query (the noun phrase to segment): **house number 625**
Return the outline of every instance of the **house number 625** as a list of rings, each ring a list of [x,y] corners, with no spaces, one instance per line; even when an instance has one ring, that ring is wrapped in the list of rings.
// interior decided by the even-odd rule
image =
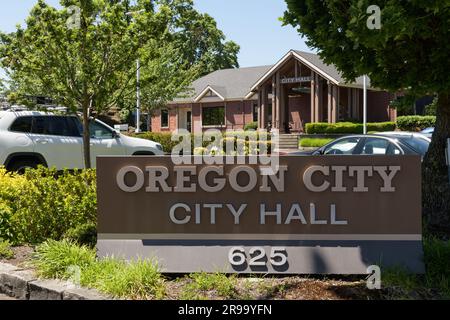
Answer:
[[[267,261],[266,256],[267,256],[265,248],[261,247],[254,247],[250,248],[248,252],[250,257],[250,261],[249,261],[244,247],[232,247],[229,252],[228,257],[230,264],[237,267],[243,265],[247,263],[250,267],[261,266],[267,266]],[[286,248],[282,247],[273,247],[270,252],[269,261],[273,266],[278,267],[284,266],[287,262],[287,255]]]

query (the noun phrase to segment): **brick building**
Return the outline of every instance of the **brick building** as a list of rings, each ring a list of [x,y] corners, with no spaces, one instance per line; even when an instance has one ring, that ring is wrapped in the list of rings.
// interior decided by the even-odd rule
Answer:
[[[207,129],[216,128],[221,130],[232,129],[243,129],[246,124],[257,121],[259,128],[278,128],[282,133],[303,132],[305,124],[311,122],[326,122],[333,123],[350,120],[362,121],[363,113],[363,77],[359,78],[353,83],[346,83],[335,67],[326,64],[315,54],[291,50],[276,65],[268,66],[222,70],[216,71],[193,82],[189,92],[169,103],[166,108],[156,111],[151,118],[151,129],[155,132],[169,132],[179,129],[186,129],[194,133],[199,133]],[[368,122],[394,121],[397,113],[388,106],[395,95],[372,87],[368,81]]]

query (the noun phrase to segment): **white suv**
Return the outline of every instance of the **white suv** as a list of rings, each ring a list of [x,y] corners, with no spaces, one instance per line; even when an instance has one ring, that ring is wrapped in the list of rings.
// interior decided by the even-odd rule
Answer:
[[[41,164],[48,167],[54,167],[59,170],[66,169],[84,168],[82,140],[82,126],[80,120],[75,116],[60,116],[48,113],[32,111],[17,112],[9,111],[0,111],[0,166],[4,165],[8,170],[20,172],[29,167],[34,168]],[[121,155],[136,155],[144,156],[164,154],[161,144],[147,140],[134,138],[123,135],[99,120],[91,120],[90,128],[91,136],[91,156],[93,168],[96,166],[96,156]]]

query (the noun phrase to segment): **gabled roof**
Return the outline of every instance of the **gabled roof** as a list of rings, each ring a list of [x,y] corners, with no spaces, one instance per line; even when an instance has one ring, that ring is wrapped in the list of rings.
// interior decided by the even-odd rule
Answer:
[[[254,67],[234,69],[229,69],[219,70],[198,79],[191,84],[191,91],[188,97],[183,97],[177,98],[171,103],[192,103],[200,101],[210,90],[222,100],[243,100],[250,90],[252,85],[272,67],[270,66],[261,66],[259,67]]]
[[[209,93],[211,92],[223,101],[227,100],[226,99],[226,93],[227,91],[225,87],[220,86],[208,85],[205,89],[194,98],[194,102],[198,102],[199,101]]]
[[[312,65],[328,74],[334,79],[338,81],[338,85],[343,86],[363,88],[363,78],[362,76],[355,79],[354,83],[347,83],[335,66],[326,64],[317,54],[294,50],[295,54],[301,57],[312,64]],[[370,88],[370,79],[368,78],[368,88]]]
[[[344,87],[359,88],[363,88],[363,77],[359,77],[353,83],[347,83],[335,66],[326,64],[317,54],[294,50],[291,50],[281,59],[274,65],[266,66],[219,70],[211,73],[194,81],[189,89],[187,96],[177,98],[171,103],[193,103],[198,102],[210,92],[217,96],[219,101],[240,100],[250,99],[256,92],[259,86],[275,74],[275,72],[291,59],[295,58],[327,80],[336,85]],[[370,87],[370,79],[368,79],[368,89],[375,89]]]
[[[291,50],[281,59],[264,74],[252,87],[250,91],[253,92],[263,83],[267,81],[268,79],[274,75],[276,71],[280,69],[287,61],[294,57],[320,75],[324,78],[336,85],[345,87],[362,88],[363,86],[363,77],[359,77],[352,83],[347,83],[335,66],[326,64],[317,54],[294,50]],[[370,79],[368,79],[368,88],[370,88]]]

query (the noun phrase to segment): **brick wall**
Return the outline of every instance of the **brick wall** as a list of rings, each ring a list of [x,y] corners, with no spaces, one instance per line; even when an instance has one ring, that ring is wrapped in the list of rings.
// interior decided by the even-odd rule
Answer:
[[[202,132],[202,118],[201,105],[199,104],[192,104],[192,132],[197,134]]]
[[[161,110],[155,110],[152,117],[151,118],[151,126],[152,132],[171,132],[177,129],[178,127],[178,118],[177,107],[176,105],[172,105],[167,107],[167,108],[169,112],[169,127],[167,128],[162,128],[161,125]]]
[[[253,105],[254,101],[238,101],[234,102],[228,102],[226,105],[226,113],[227,129],[233,129],[240,130],[244,129],[245,125],[253,121]]]
[[[394,95],[390,93],[382,91],[383,92],[375,91],[368,91],[368,121],[373,122],[396,121],[396,113],[392,111],[389,107],[389,103],[394,99]]]

